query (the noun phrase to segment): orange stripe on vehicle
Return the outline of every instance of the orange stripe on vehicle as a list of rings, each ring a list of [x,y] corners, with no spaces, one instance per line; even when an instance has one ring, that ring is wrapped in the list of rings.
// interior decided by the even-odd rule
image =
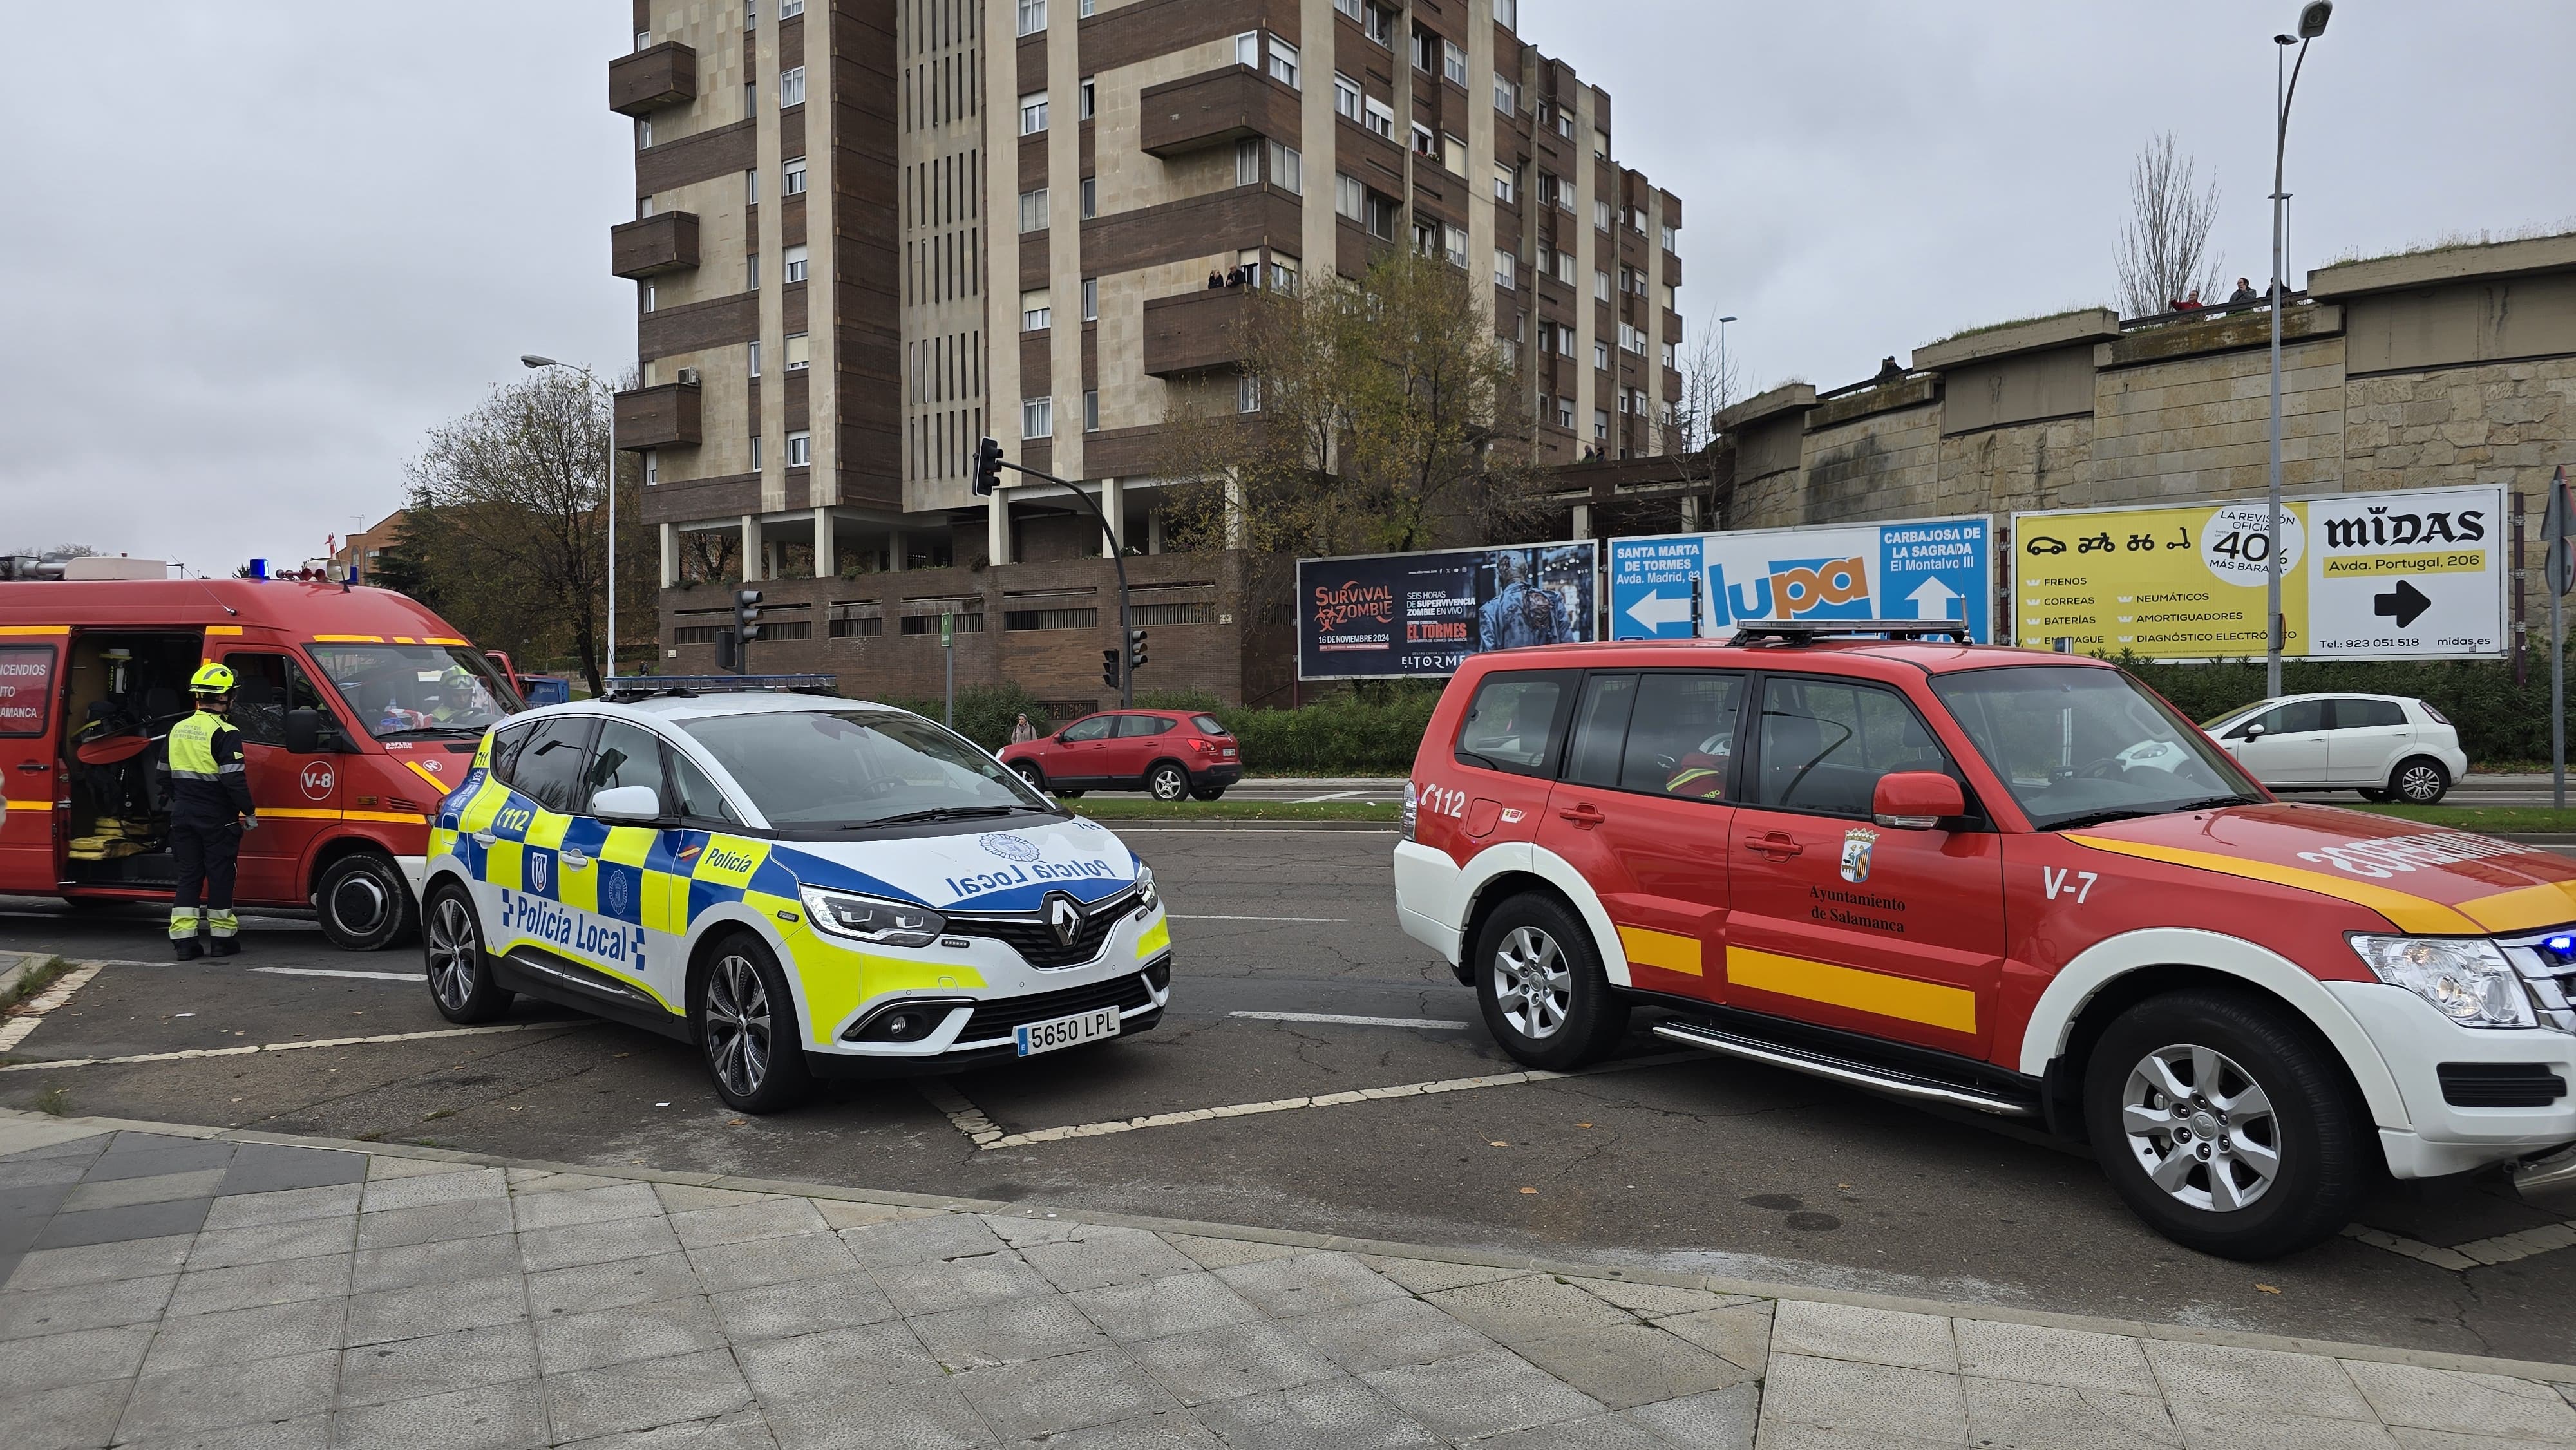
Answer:
[[[221,635],[226,636],[238,636],[243,634],[243,626],[210,625],[205,627],[204,633],[209,636]]]
[[[1642,928],[1621,925],[1617,930],[1623,950],[1631,963],[1694,976],[1703,976],[1702,942],[1696,938]]]
[[[37,626],[0,626],[0,636],[64,636],[70,633],[70,626]]]
[[[345,811],[338,814],[340,819],[347,821],[412,824],[427,824],[429,816],[413,813],[356,811]]]
[[[1966,989],[1729,945],[1725,957],[1728,980],[1733,986],[1798,998],[1963,1033],[1976,1031],[1976,994]]]
[[[2094,849],[2306,890],[2370,908],[2407,932],[2465,934],[2480,931],[2480,924],[2459,910],[2407,892],[2319,872],[2205,852],[2081,835],[2069,835],[2065,839]]]
[[[438,789],[439,794],[442,798],[456,788],[454,784],[445,780],[418,761],[406,759],[403,763],[415,773]]]
[[[382,636],[354,634],[318,634],[313,637],[313,642],[349,642],[382,643],[386,642]]]
[[[421,637],[420,642],[424,644],[444,646],[466,646],[469,642],[463,638],[445,637]]]
[[[342,812],[329,809],[297,808],[262,808],[256,814],[262,819],[303,819],[335,821],[341,819]]]
[[[2552,882],[2478,898],[2462,904],[2459,910],[2489,930],[2501,932],[2522,931],[2576,921],[2576,882]]]

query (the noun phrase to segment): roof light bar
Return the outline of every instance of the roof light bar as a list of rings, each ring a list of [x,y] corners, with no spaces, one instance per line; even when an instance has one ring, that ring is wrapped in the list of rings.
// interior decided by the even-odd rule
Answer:
[[[783,692],[838,695],[838,679],[832,674],[718,674],[701,676],[659,675],[612,677],[606,681],[605,698],[613,700],[632,700],[664,695],[681,696],[752,692]]]
[[[1879,619],[1781,620],[1744,621],[1735,626],[1732,642],[1742,645],[1771,639],[1786,644],[1806,644],[1825,637],[1881,637],[1891,640],[1921,640],[1945,638],[1960,644],[1974,643],[1964,622],[1936,621]]]

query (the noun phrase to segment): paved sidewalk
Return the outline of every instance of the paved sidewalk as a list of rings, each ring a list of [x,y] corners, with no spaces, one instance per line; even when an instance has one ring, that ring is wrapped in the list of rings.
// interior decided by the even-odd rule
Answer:
[[[2576,1443],[2575,1369],[2022,1315],[1952,1306],[1951,1313],[1667,1275],[1592,1277],[1514,1262],[1246,1229],[1060,1218],[1040,1210],[718,1179],[505,1165],[426,1150],[0,1113],[0,1444],[15,1450],[104,1446],[320,1446],[1049,1447],[1054,1450],[1469,1446],[1500,1450],[1915,1446],[2469,1446]]]

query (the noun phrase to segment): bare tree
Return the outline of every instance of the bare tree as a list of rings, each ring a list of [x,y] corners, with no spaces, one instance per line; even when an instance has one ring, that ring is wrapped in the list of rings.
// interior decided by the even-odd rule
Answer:
[[[1722,336],[1703,332],[1677,358],[1682,382],[1682,397],[1669,414],[1655,420],[1648,433],[1651,448],[1671,461],[1692,495],[1701,499],[1701,528],[1720,529],[1731,498],[1732,469],[1716,425],[1717,416],[1742,397],[1740,366],[1724,346]]]
[[[2197,184],[2195,159],[2178,153],[2175,135],[2169,131],[2158,134],[2136,157],[2130,187],[2133,215],[2124,227],[2117,265],[2123,309],[2129,317],[2163,314],[2190,291],[2216,296],[2224,254],[2210,254],[2207,245],[2218,214],[2220,194],[2214,174],[2204,188]]]

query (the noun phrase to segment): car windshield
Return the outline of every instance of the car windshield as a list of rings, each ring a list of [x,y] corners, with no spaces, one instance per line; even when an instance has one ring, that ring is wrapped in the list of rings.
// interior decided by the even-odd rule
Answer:
[[[2047,829],[2262,799],[2203,735],[2122,671],[2068,666],[2033,666],[1989,669],[1936,676],[1932,687],[2037,828]]]
[[[475,734],[526,706],[484,656],[469,647],[319,641],[307,646],[311,657],[372,737],[382,739],[414,732]]]
[[[933,722],[880,708],[713,716],[681,722],[681,728],[705,746],[772,826],[842,828],[954,817],[998,816],[1022,810],[1049,812],[1054,808],[990,755]]]

